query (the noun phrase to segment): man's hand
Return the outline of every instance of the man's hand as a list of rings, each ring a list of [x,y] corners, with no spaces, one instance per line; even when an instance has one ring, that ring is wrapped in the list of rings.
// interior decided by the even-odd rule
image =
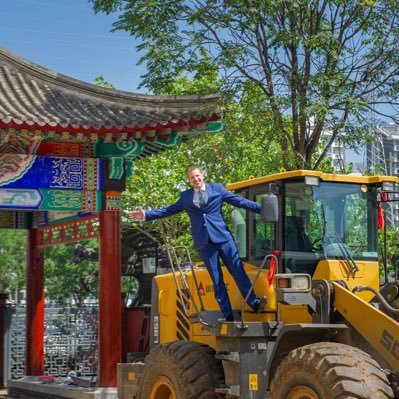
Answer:
[[[137,211],[135,211],[129,212],[129,216],[132,221],[144,220],[144,216],[145,214],[143,209],[139,207]]]

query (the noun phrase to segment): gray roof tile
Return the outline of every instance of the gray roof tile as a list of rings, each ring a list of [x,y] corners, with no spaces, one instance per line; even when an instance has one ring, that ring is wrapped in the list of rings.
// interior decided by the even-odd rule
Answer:
[[[189,121],[194,124],[217,119],[217,105],[219,101],[219,95],[195,96],[158,96],[133,93],[99,87],[57,73],[30,62],[0,47],[0,127],[29,128],[36,129],[81,132],[101,132],[110,131],[114,133],[155,130],[160,130],[164,127],[176,127],[175,124],[185,124]]]

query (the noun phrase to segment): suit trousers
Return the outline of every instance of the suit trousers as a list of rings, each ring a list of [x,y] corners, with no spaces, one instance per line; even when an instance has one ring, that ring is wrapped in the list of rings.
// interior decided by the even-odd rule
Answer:
[[[246,297],[251,287],[251,283],[244,269],[235,241],[232,238],[231,240],[219,243],[209,243],[198,250],[200,256],[205,264],[213,282],[215,289],[215,296],[224,317],[232,315],[232,309],[231,304],[224,281],[220,262],[220,258],[222,259],[229,272],[233,277],[243,297]],[[255,294],[253,290],[248,299],[248,304],[252,309],[259,302],[259,298]]]

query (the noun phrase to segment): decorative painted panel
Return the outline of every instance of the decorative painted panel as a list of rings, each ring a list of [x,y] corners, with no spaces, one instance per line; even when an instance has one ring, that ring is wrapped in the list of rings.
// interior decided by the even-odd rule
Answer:
[[[6,189],[2,188],[0,191],[0,209],[31,210],[45,210],[73,211],[94,212],[102,210],[102,191],[89,190],[85,191],[81,190],[49,189],[42,189],[38,190],[30,189],[14,189],[10,188]]]
[[[99,221],[97,215],[83,218],[61,223],[51,226],[38,228],[38,237],[37,248],[43,248],[63,243],[74,242],[87,239],[98,238],[99,236]]]
[[[23,229],[28,228],[28,216],[25,212],[21,211],[13,211],[9,210],[11,211],[0,211],[0,228],[15,229]]]
[[[142,131],[136,130],[129,132],[104,132],[100,134],[96,133],[46,131],[9,128],[0,128],[0,153],[4,153],[57,156],[70,157],[81,157],[116,156],[135,157],[142,154],[144,146],[151,146],[152,142],[170,147],[179,145],[183,136],[210,133],[216,133],[222,131],[225,127],[221,121],[209,121],[199,124],[183,126],[179,123],[173,128],[164,128],[156,130],[148,130]]]
[[[91,217],[95,216],[95,214],[85,212],[63,211],[38,211],[31,214],[33,215],[32,226],[33,228],[44,227],[52,225],[70,221],[82,218]]]
[[[43,198],[39,190],[7,189],[0,189],[0,208],[7,209],[18,209],[22,210],[27,209],[27,210],[34,209],[38,209]]]
[[[72,158],[46,157],[30,155],[20,156],[16,154],[0,154],[0,186],[4,188],[22,188],[26,189],[41,188],[61,188],[79,190],[97,190],[101,188],[101,160],[90,158]]]
[[[79,140],[81,137],[77,134],[70,139],[69,134],[67,141],[62,141],[56,140],[63,138],[62,134],[56,135],[55,132],[44,132],[39,130],[33,131],[11,129],[0,129],[0,135],[1,139],[0,146],[0,153],[27,155],[43,155],[50,156],[73,157],[86,157],[90,158],[94,157],[94,143],[91,141]]]
[[[120,192],[111,191],[107,191],[105,194],[105,210],[116,210],[120,209],[121,196]]]
[[[94,144],[90,142],[81,143],[75,142],[62,142],[58,141],[42,140],[36,151],[36,155],[56,156],[65,157],[70,157],[93,158],[94,156]]]

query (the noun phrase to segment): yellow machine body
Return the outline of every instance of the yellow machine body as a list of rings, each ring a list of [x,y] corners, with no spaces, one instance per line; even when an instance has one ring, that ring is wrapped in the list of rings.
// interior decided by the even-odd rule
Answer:
[[[211,335],[209,331],[198,323],[191,324],[189,318],[185,312],[185,306],[189,315],[195,315],[195,310],[187,294],[182,289],[182,298],[179,294],[173,273],[169,273],[155,277],[153,283],[153,291],[158,291],[158,296],[153,298],[158,302],[151,305],[157,307],[159,314],[159,343],[163,343],[180,339],[200,342],[215,347],[215,337]],[[269,287],[266,281],[267,270],[265,270],[255,286],[255,290],[259,296],[267,296],[268,300],[264,313],[257,315],[247,306],[244,308],[245,320],[270,321],[275,321],[277,305],[273,286]],[[218,311],[219,308],[214,295],[214,288],[208,272],[203,266],[196,266],[195,272],[198,285],[198,292],[200,293],[203,306],[206,311]],[[224,266],[223,271],[224,279],[233,309],[240,309],[243,303],[243,299],[232,277]],[[196,294],[195,282],[191,271],[187,271],[186,278],[195,303],[198,309],[200,309],[200,301]],[[245,268],[249,277],[253,280],[258,272],[257,268],[245,263]],[[180,286],[182,281],[177,277]]]
[[[226,187],[251,200],[275,205],[276,218],[262,212],[262,217],[248,212],[241,214],[240,225],[232,228],[246,272],[253,283],[257,297],[267,297],[267,304],[262,313],[256,314],[246,305],[236,284],[226,268],[222,267],[224,280],[236,319],[230,323],[217,321],[211,325],[201,322],[203,314],[221,314],[208,270],[200,263],[154,277],[152,285],[151,334],[151,350],[145,363],[121,365],[120,399],[135,398],[142,399],[187,398],[196,396],[180,386],[174,375],[161,369],[153,377],[150,367],[157,368],[158,356],[172,368],[181,355],[190,350],[196,353],[198,363],[202,362],[202,352],[210,364],[221,359],[217,367],[225,373],[223,383],[209,382],[209,391],[241,399],[331,398],[330,392],[341,386],[347,390],[338,397],[356,397],[367,399],[378,396],[382,388],[386,393],[385,398],[399,398],[399,324],[398,320],[399,282],[394,283],[389,294],[382,295],[378,247],[377,208],[380,192],[397,181],[397,177],[336,175],[312,171],[299,170],[262,177],[232,184]],[[304,226],[315,236],[310,249],[299,248],[298,236],[305,243]],[[138,376],[125,395],[123,389],[128,385],[124,376],[134,371]],[[270,273],[270,260],[273,256],[277,261],[275,273]],[[204,344],[215,352],[205,352],[196,343]],[[330,367],[339,383],[329,377]],[[346,375],[345,368],[355,375],[353,379]],[[383,289],[389,286],[386,278]],[[301,380],[297,382],[296,375],[301,375]],[[294,220],[296,231],[292,230]]]
[[[183,294],[181,299],[178,293],[173,273],[168,273],[154,277],[154,282],[158,296],[152,305],[158,308],[160,319],[159,343],[164,343],[178,339],[193,340],[215,347],[215,338],[199,323],[191,324],[189,318],[185,313],[182,298],[185,303],[189,314],[193,315],[195,311],[188,296]],[[267,304],[264,312],[260,315],[254,314],[249,307],[245,306],[244,311],[245,321],[274,321],[279,320],[286,324],[297,323],[311,323],[312,319],[306,306],[301,306],[277,304],[275,287],[268,285],[267,279],[268,269],[264,269],[255,286],[255,291],[258,295],[267,297]],[[313,277],[313,280],[345,281],[350,290],[357,286],[370,286],[378,290],[379,276],[379,267],[378,262],[358,262],[359,272],[352,272],[345,261],[324,260],[319,262]],[[202,266],[197,266],[195,271],[204,308],[208,311],[215,311],[219,309],[214,294],[214,289],[208,271]],[[243,299],[232,277],[224,266],[223,269],[224,279],[233,309],[241,309]],[[253,280],[258,272],[257,268],[248,264],[244,264],[248,276]],[[187,271],[186,278],[189,283],[191,294],[196,292],[194,280],[191,271]],[[360,292],[355,296],[365,301],[369,301],[375,296],[370,292]],[[199,299],[194,294],[194,300],[199,310],[200,306]],[[370,307],[369,311],[378,309]],[[368,325],[370,321],[364,321]]]
[[[367,303],[374,299],[374,294],[369,291],[359,292],[355,294],[349,292],[358,286],[367,286],[379,290],[379,261],[360,261],[356,262],[358,270],[354,271],[346,260],[322,259],[317,263],[311,280],[341,281],[345,284],[346,288],[336,284],[337,294],[337,304],[341,304],[343,297],[351,300],[350,313],[346,305],[343,315],[371,344],[379,346],[381,352],[387,352],[388,340],[393,347],[392,351],[397,350],[397,339],[398,323],[386,316],[381,317],[382,312]],[[159,343],[164,343],[176,340],[183,340],[200,342],[217,349],[215,337],[199,323],[190,323],[190,318],[195,312],[192,302],[183,288],[179,296],[173,272],[155,277],[153,284],[158,295],[153,297],[153,307],[157,307],[159,314]],[[306,305],[290,305],[278,303],[274,285],[269,286],[267,277],[269,271],[266,267],[262,272],[254,288],[257,296],[267,296],[267,305],[264,312],[258,316],[248,306],[244,306],[244,317],[246,321],[260,321],[269,322],[278,321],[285,324],[304,323],[312,323],[312,317]],[[301,178],[308,176],[316,177],[324,181],[365,184],[366,185],[377,184],[383,181],[396,182],[396,177],[374,176],[370,177],[327,174],[315,171],[294,171],[250,180],[229,185],[229,189],[240,190],[267,184],[276,181],[282,181]],[[200,263],[195,266],[195,272],[198,285],[198,290],[204,308],[208,311],[218,311],[218,305],[214,296],[214,288],[209,275],[204,265]],[[232,277],[223,266],[224,279],[233,309],[240,310],[243,303],[243,299]],[[187,269],[185,275],[197,309],[201,307],[191,270]],[[258,265],[253,265],[244,261],[245,268],[250,279],[254,280],[258,272]],[[178,275],[176,280],[182,289],[183,285]],[[355,323],[355,314],[360,319],[359,323]],[[383,338],[383,331],[387,331],[387,337]],[[341,305],[336,308],[341,311]],[[387,319],[391,322],[382,322]],[[372,330],[372,333],[365,332]],[[371,330],[370,325],[374,326]]]

